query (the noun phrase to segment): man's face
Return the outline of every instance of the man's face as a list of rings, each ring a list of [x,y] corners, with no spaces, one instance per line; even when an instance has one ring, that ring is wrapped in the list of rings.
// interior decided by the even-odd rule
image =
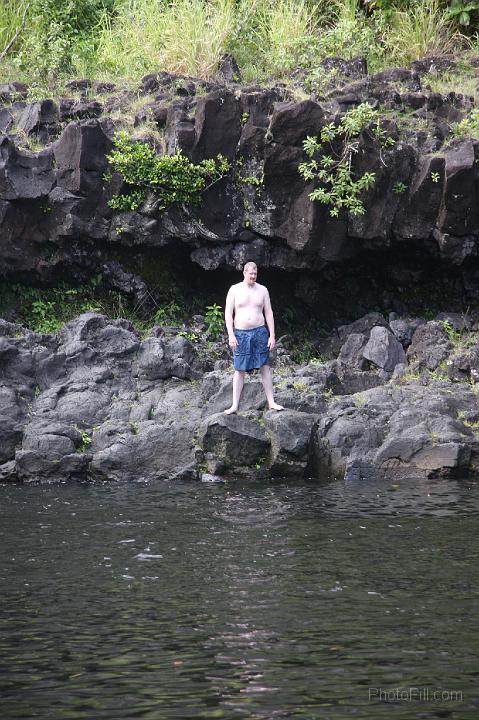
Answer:
[[[256,282],[257,274],[257,268],[253,266],[250,266],[243,271],[243,273],[245,281],[248,285],[252,285]]]

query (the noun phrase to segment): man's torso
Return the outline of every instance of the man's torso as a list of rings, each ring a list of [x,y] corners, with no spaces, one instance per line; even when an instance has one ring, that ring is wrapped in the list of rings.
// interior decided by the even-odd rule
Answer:
[[[264,317],[263,313],[266,290],[265,287],[256,283],[252,287],[248,286],[243,283],[239,283],[235,286],[234,299],[234,325],[236,329],[250,329],[264,325]]]

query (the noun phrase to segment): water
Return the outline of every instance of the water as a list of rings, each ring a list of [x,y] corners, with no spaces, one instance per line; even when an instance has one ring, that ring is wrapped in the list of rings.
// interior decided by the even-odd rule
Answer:
[[[63,719],[282,718],[477,718],[479,714],[478,608],[479,568],[479,484],[456,481],[436,481],[419,485],[331,484],[224,485],[180,484],[0,487],[1,608],[0,617],[0,717],[4,720],[19,718]]]

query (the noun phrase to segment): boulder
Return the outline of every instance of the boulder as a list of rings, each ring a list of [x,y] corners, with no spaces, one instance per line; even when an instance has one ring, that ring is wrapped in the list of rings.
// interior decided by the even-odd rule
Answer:
[[[369,339],[363,350],[363,357],[376,366],[388,372],[393,372],[396,365],[405,362],[406,356],[403,348],[401,344],[395,337],[391,331],[384,327],[372,327]]]
[[[281,412],[269,411],[265,414],[265,429],[271,439],[271,455],[269,472],[272,476],[289,477],[307,476],[309,470],[310,454],[310,448],[313,430],[319,416],[309,413],[299,412],[291,410],[286,410]]]
[[[426,369],[432,371],[437,370],[440,365],[447,360],[453,347],[442,324],[435,321],[430,321],[416,329],[409,347],[407,351],[407,359],[409,364],[415,369],[419,370]]]
[[[103,177],[108,165],[106,156],[112,148],[112,141],[105,133],[99,121],[94,119],[73,121],[67,126],[60,137],[53,145],[53,151],[57,169],[57,182],[59,186],[70,192],[85,195],[100,195],[103,184]]]
[[[266,433],[263,424],[259,422],[259,418],[247,418],[240,415],[230,415],[218,414],[209,417],[202,426],[199,436],[199,443],[209,463],[211,472],[215,473],[219,470],[226,472],[234,470],[244,472],[264,464],[269,457],[271,442]]]

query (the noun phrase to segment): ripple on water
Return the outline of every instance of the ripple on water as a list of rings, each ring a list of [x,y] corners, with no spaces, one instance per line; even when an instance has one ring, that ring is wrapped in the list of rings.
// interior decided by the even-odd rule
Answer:
[[[479,576],[477,528],[479,493],[475,483],[438,480],[420,484],[330,483],[326,485],[289,484],[125,485],[39,487],[0,487],[0,524],[2,599],[0,618],[0,683],[2,718],[86,719],[97,718],[334,718],[390,718],[392,704],[369,701],[368,688],[436,688],[463,692],[463,701],[394,703],[395,718],[448,716],[460,720],[478,717],[477,664],[478,630],[470,618],[477,616]]]

